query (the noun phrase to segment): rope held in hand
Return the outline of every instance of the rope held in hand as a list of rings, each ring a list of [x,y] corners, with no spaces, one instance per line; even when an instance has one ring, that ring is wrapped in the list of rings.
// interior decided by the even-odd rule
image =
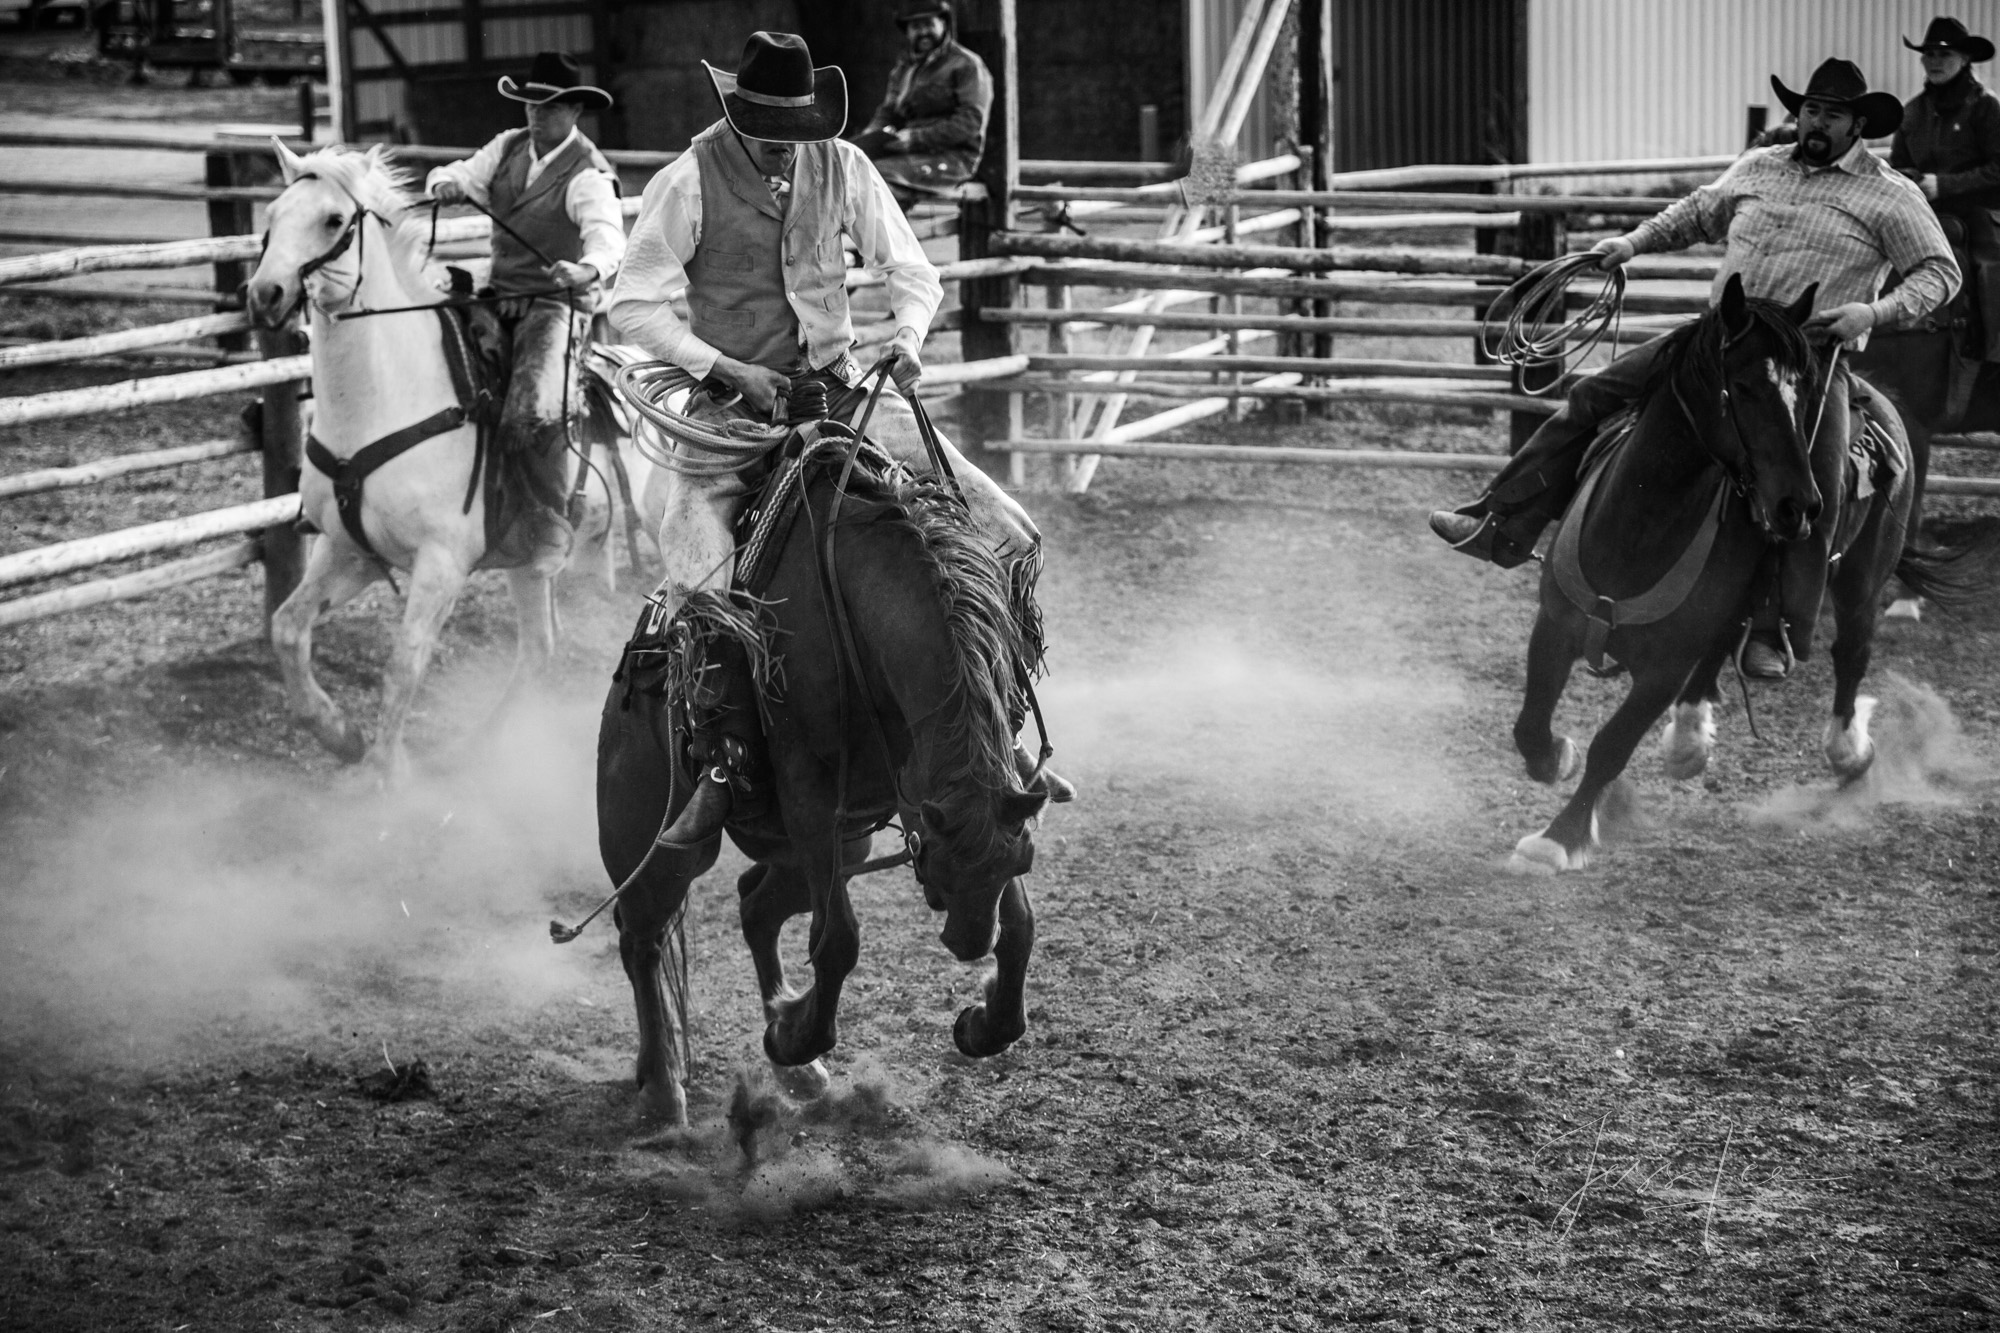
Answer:
[[[1487,355],[1502,364],[1557,370],[1547,385],[1522,389],[1529,394],[1560,394],[1566,376],[1609,336],[1615,344],[1627,280],[1623,266],[1604,271],[1599,264],[1601,256],[1594,251],[1566,255],[1540,265],[1515,281],[1491,304],[1481,324],[1481,345]],[[1602,279],[1598,292],[1573,316],[1568,313],[1569,286],[1586,275]]]

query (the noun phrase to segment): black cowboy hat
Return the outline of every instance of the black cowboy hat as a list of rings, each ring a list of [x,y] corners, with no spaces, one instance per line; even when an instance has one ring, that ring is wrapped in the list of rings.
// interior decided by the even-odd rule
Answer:
[[[1796,113],[1803,102],[1809,99],[1845,105],[1863,120],[1866,137],[1877,138],[1893,134],[1900,125],[1903,113],[1902,103],[1890,93],[1868,91],[1865,76],[1853,62],[1832,57],[1815,70],[1804,92],[1792,92],[1773,74],[1770,79],[1774,92],[1789,112]]]
[[[1994,43],[1986,38],[1969,34],[1964,24],[1955,18],[1937,16],[1930,23],[1920,43],[1913,43],[1904,37],[1903,42],[1909,49],[1920,52],[1937,47],[1944,47],[1963,55],[1969,62],[1978,63],[1992,59],[1996,53]]]
[[[845,127],[847,116],[847,89],[843,72],[836,66],[814,68],[807,44],[799,35],[758,31],[747,39],[738,72],[726,72],[704,62],[730,126],[743,136],[776,142],[809,143],[836,139]]]
[[[580,64],[568,53],[544,51],[534,57],[525,79],[519,83],[509,76],[501,76],[496,87],[501,96],[530,105],[542,105],[552,102],[575,102],[587,109],[604,110],[614,103],[611,94],[600,88],[582,83]]]
[[[953,8],[948,0],[915,0],[902,6],[896,16],[896,24],[905,26],[919,19],[934,17],[942,19],[949,30],[953,25],[955,17]]]

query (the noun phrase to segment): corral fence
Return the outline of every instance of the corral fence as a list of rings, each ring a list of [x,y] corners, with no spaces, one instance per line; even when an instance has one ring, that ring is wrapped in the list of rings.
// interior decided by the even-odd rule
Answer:
[[[1567,224],[1642,216],[1669,202],[1644,196],[1498,193],[1528,179],[1718,172],[1729,158],[1512,167],[1421,167],[1332,175],[1325,190],[1291,188],[1310,177],[1300,154],[1242,164],[1200,194],[1164,164],[1025,162],[1001,199],[976,184],[915,212],[923,235],[957,235],[959,258],[939,268],[961,291],[933,331],[959,330],[966,359],[927,368],[926,394],[969,392],[988,447],[1008,453],[1016,483],[1034,455],[1057,457],[1069,490],[1085,490],[1103,457],[1410,468],[1498,469],[1506,455],[1160,441],[1157,436],[1258,403],[1398,402],[1507,412],[1517,440],[1554,407],[1535,371],[1484,363],[1475,346],[1479,314],[1509,281],[1565,249]],[[83,388],[0,398],[0,427],[14,427],[216,396],[259,395],[244,435],[0,476],[0,502],[238,454],[260,455],[264,499],[0,556],[0,593],[147,556],[172,556],[161,564],[0,600],[0,628],[262,565],[266,616],[295,586],[302,562],[297,493],[310,362],[300,333],[251,330],[237,295],[259,250],[256,208],[279,193],[269,142],[7,133],[0,145],[165,149],[202,155],[202,185],[7,181],[4,191],[198,200],[206,204],[210,236],[88,246],[0,260],[0,291],[66,299],[181,301],[210,309],[166,324],[0,348],[0,370],[135,358],[203,363],[200,368]],[[1640,341],[1703,309],[1713,260],[1647,257],[1633,262],[1621,340]],[[1451,338],[1468,350],[1464,362],[1336,356],[1339,336]],[[78,277],[206,268],[208,287],[76,287]],[[1434,237],[1441,226],[1475,234],[1475,249],[1337,243],[1353,231]],[[490,223],[461,215],[439,225],[440,257],[483,251]],[[2000,496],[2000,479],[1932,475],[1930,493]],[[893,320],[856,314],[862,353],[890,337]],[[1151,346],[1158,331],[1206,332],[1206,340],[1162,354]],[[1084,233],[1088,226],[1158,223],[1157,239]],[[468,150],[406,146],[399,156],[418,168]],[[611,152],[619,168],[656,169],[674,154]],[[1208,133],[1226,131],[1235,99],[1218,98]],[[1174,403],[1133,421],[1120,418],[1137,399]],[[1017,331],[1046,329],[1040,350],[1017,351]],[[1094,329],[1120,345],[1084,351],[1076,340]],[[1116,292],[1108,305],[1077,304],[1077,291]],[[1028,433],[1028,405],[1038,400],[1045,433]],[[863,290],[875,281],[856,271],[849,286]],[[1991,449],[1992,439],[1939,440]]]

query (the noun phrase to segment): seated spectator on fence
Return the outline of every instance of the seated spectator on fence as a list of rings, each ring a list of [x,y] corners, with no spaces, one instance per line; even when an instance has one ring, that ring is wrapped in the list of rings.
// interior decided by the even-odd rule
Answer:
[[[1909,101],[1889,155],[1889,165],[1918,184],[1950,237],[1965,246],[1973,260],[1972,287],[1981,328],[1979,360],[2000,361],[2000,233],[1991,210],[2000,205],[2000,97],[1976,79],[1971,65],[1994,57],[1994,43],[1971,33],[1956,19],[1940,17],[1932,21],[1921,43],[1903,43],[1920,54],[1926,82],[1923,91]]]
[[[993,97],[993,79],[981,59],[955,40],[955,17],[949,0],[918,0],[898,14],[906,48],[891,70],[886,96],[855,142],[872,160],[905,211],[922,198],[942,196],[974,174],[982,156],[987,118]]]

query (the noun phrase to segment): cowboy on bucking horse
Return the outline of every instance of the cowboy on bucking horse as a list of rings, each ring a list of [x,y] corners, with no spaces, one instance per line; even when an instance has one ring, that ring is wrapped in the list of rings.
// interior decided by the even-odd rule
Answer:
[[[1922,189],[1869,152],[1862,140],[1895,133],[1905,108],[1890,94],[1869,91],[1863,72],[1847,60],[1829,59],[1816,70],[1802,94],[1771,78],[1777,97],[1798,116],[1798,142],[1748,151],[1717,181],[1692,193],[1632,231],[1595,245],[1601,268],[1612,270],[1635,256],[1722,240],[1727,248],[1711,291],[1712,302],[1734,276],[1749,296],[1788,304],[1816,284],[1818,301],[1806,327],[1831,345],[1865,346],[1871,330],[1909,327],[1950,300],[1960,284],[1960,272]],[[1669,336],[1663,334],[1577,382],[1561,409],[1533,434],[1476,502],[1430,515],[1430,528],[1455,549],[1509,569],[1529,559],[1544,525],[1563,514],[1578,489],[1580,463],[1604,421],[1639,398],[1658,373]],[[1815,518],[1810,536],[1779,550],[1777,607],[1760,607],[1742,662],[1747,674],[1783,680],[1793,657],[1807,656],[1825,586],[1833,534],[1829,517]],[[1899,437],[1903,428],[1893,409],[1836,360],[1819,402],[1803,404],[1807,421],[1817,412],[1821,424],[1811,443],[1814,475],[1822,496],[1836,493],[1851,434],[1863,424],[1850,418],[1850,399]],[[1881,288],[1893,271],[1902,282],[1886,295]]]
[[[942,296],[941,282],[887,185],[859,147],[838,138],[847,120],[846,82],[839,67],[814,67],[806,42],[794,34],[758,32],[750,36],[734,74],[706,65],[724,115],[648,183],[632,233],[629,258],[613,292],[609,317],[622,340],[684,370],[697,381],[684,410],[688,419],[721,425],[744,415],[768,420],[778,399],[805,396],[814,384],[824,389],[834,418],[850,425],[867,410],[846,291],[846,244],[852,242],[865,269],[884,280],[896,329],[889,345],[895,383],[884,386],[866,426],[875,444],[920,472],[931,466],[909,400],[921,375],[921,347]],[[669,471],[660,534],[664,575],[657,598],[664,621],[694,592],[728,590],[735,570],[734,517],[747,492],[742,477]],[[723,772],[738,803],[758,799],[755,721],[722,707],[690,706],[691,752],[702,760],[705,775],[697,800],[719,801],[712,774]],[[1025,558],[1039,545],[1039,533],[1019,504],[947,442],[941,445],[979,531],[997,552]],[[1037,780],[1055,801],[1070,799],[1070,785],[1044,767]],[[1022,750],[1016,756],[1024,781],[1037,766]]]

